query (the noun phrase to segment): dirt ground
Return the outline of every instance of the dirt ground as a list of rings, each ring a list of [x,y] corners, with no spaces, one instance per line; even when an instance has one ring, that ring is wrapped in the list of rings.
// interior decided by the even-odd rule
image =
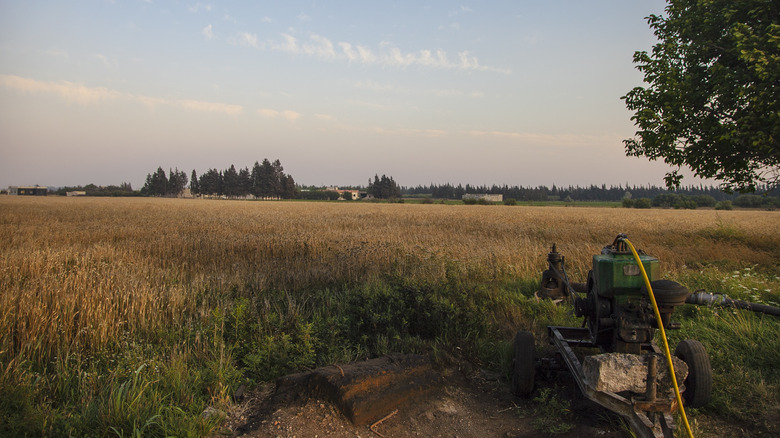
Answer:
[[[390,412],[384,420],[372,426],[355,426],[333,405],[317,399],[304,400],[279,406],[273,403],[274,385],[269,384],[251,391],[229,412],[223,426],[214,436],[269,437],[292,437],[301,438],[324,437],[473,437],[477,438],[500,437],[530,437],[549,436],[549,424],[540,426],[534,422],[539,416],[537,402],[517,398],[509,392],[509,386],[497,376],[483,371],[468,373],[456,370],[443,371],[444,384],[431,395]],[[570,431],[554,436],[565,437],[586,437],[615,438],[627,436],[618,418],[579,396],[572,380],[571,392],[559,385],[556,391],[564,391],[563,398],[570,400],[569,409],[552,414],[552,424],[565,423],[573,425]],[[556,414],[563,416],[557,420]]]

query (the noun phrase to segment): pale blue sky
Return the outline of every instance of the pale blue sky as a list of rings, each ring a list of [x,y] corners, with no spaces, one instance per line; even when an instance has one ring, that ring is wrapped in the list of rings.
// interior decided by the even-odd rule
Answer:
[[[634,50],[648,50],[655,40],[643,17],[663,12],[665,2],[654,0],[453,2],[443,1],[368,2],[364,1],[207,2],[181,1],[89,1],[2,1],[0,14],[0,186],[29,184],[58,185],[132,183],[136,189],[157,166],[201,173],[211,167],[250,166],[257,160],[278,158],[299,183],[327,185],[365,184],[375,173],[392,175],[400,184],[454,183],[528,185],[661,184],[667,166],[624,155],[622,140],[633,135],[634,127],[620,97],[642,80],[631,61]]]

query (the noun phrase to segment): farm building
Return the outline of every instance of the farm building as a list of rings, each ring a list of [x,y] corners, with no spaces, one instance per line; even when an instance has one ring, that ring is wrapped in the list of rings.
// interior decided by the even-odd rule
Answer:
[[[344,190],[340,189],[337,187],[328,187],[327,186],[326,191],[330,191],[338,193],[341,197],[344,197],[344,193],[349,193],[350,199],[355,200],[356,200],[360,199],[364,197],[362,193],[357,190]]]
[[[46,196],[48,193],[48,187],[44,186],[10,186],[7,192],[11,195],[28,196]]]
[[[503,194],[464,194],[462,197],[463,200],[469,199],[473,199],[478,200],[483,199],[488,202],[503,202]]]
[[[68,191],[67,193],[66,191],[66,196],[70,197],[77,196],[86,196],[86,191]]]

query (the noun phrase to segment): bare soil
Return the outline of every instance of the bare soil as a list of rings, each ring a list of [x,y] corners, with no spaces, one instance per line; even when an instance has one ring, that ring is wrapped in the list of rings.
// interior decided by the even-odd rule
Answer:
[[[445,384],[426,398],[390,411],[384,420],[373,425],[355,426],[334,406],[322,400],[312,399],[278,405],[273,402],[274,384],[266,384],[251,391],[229,412],[220,430],[213,436],[270,437],[295,437],[300,438],[323,437],[472,437],[478,438],[499,437],[529,437],[550,436],[549,426],[534,424],[538,414],[535,410],[536,401],[514,397],[509,391],[509,385],[498,376],[484,371],[467,372],[455,369],[442,372]],[[569,410],[551,413],[553,419],[558,416],[561,423],[571,424],[571,430],[554,436],[614,438],[627,436],[618,417],[579,396],[572,385],[571,391],[560,385],[556,388],[563,398],[570,401]]]

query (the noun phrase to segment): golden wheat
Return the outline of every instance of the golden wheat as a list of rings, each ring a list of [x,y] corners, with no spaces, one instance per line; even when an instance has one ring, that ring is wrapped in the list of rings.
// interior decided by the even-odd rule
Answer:
[[[258,202],[159,199],[31,198],[0,196],[0,328],[4,353],[44,363],[69,352],[96,349],[117,341],[121,333],[152,334],[158,329],[198,320],[219,304],[227,290],[268,290],[304,291],[330,285],[359,283],[385,275],[403,276],[413,280],[444,281],[452,275],[487,281],[495,278],[536,277],[545,267],[545,256],[553,242],[558,244],[573,278],[582,280],[587,272],[591,257],[620,232],[627,233],[635,244],[662,260],[663,268],[670,273],[711,262],[774,266],[780,254],[780,214],[774,212],[645,210],[594,208],[474,206],[349,203]]]

